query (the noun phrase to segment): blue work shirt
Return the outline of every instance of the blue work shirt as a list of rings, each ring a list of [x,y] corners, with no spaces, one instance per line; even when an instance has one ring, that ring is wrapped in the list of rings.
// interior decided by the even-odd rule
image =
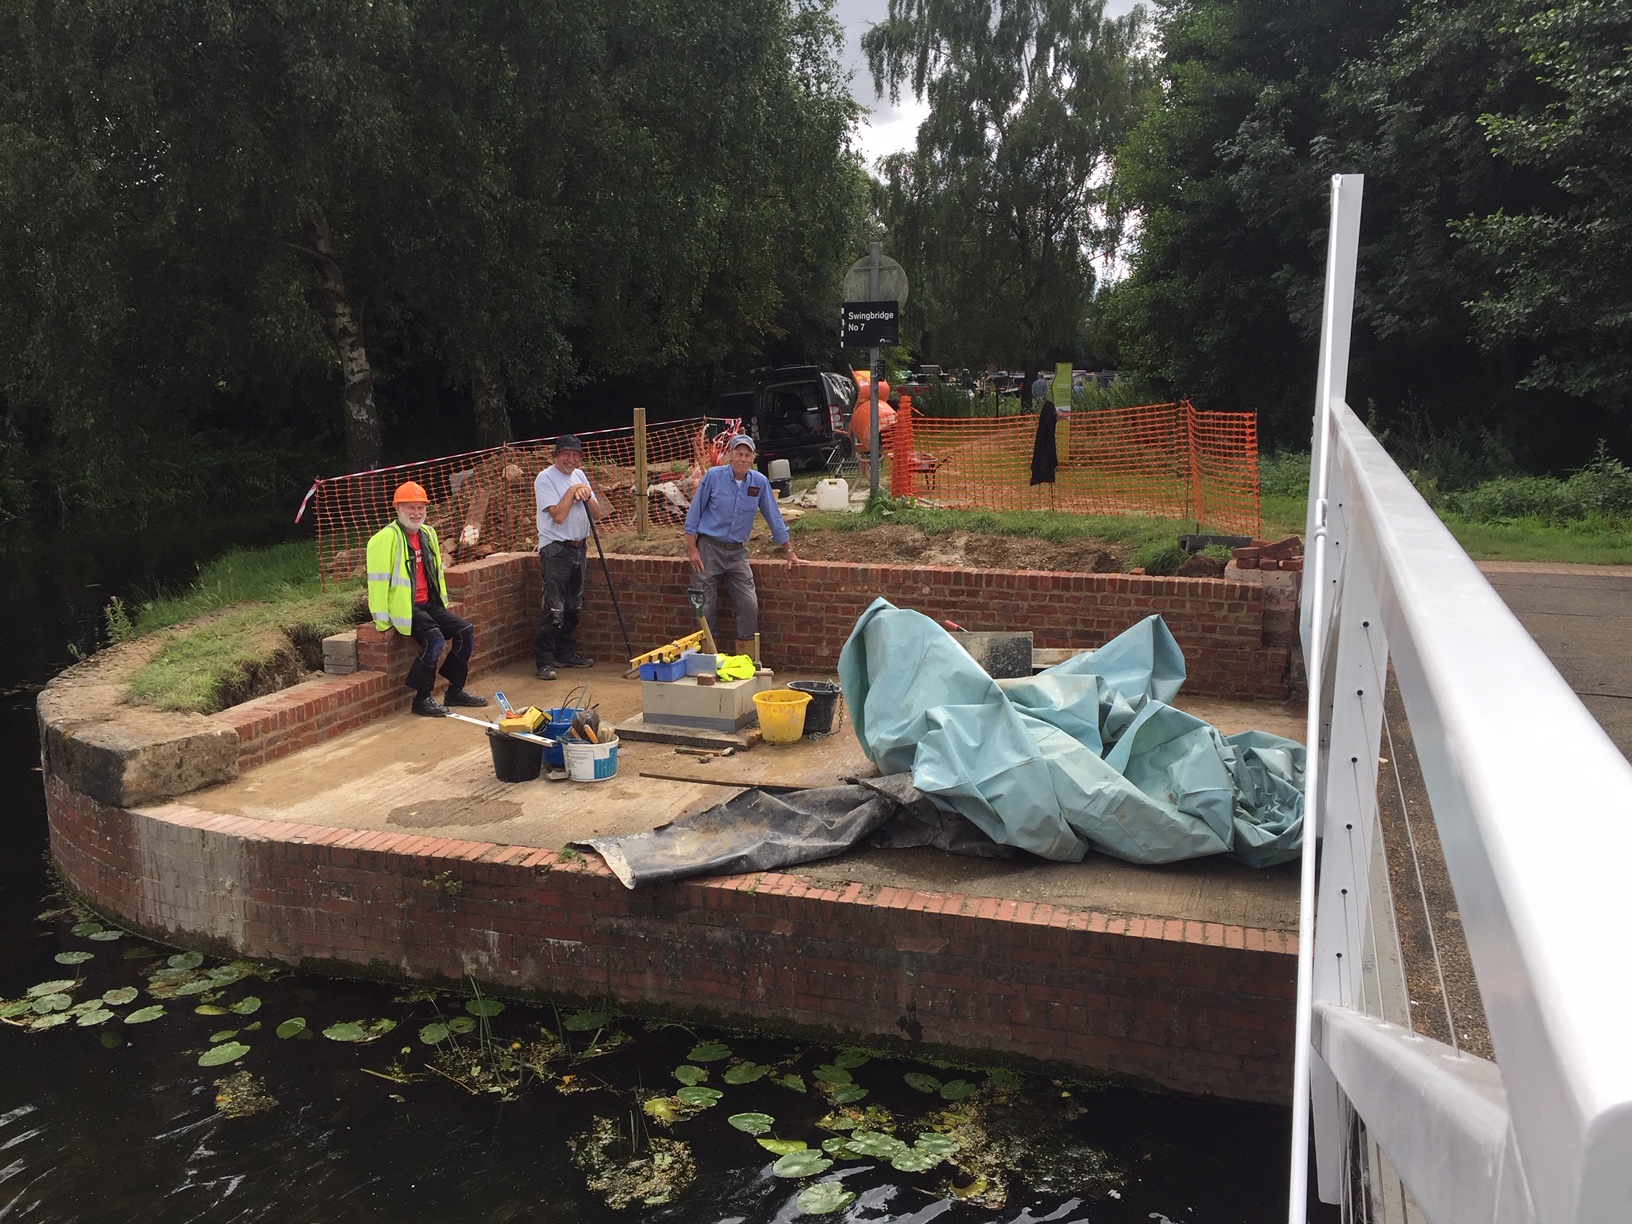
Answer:
[[[744,543],[748,540],[756,510],[764,515],[776,544],[786,544],[790,533],[781,516],[769,480],[757,470],[750,469],[739,486],[729,463],[710,468],[704,475],[686,515],[685,532],[689,535],[701,535],[736,543]]]

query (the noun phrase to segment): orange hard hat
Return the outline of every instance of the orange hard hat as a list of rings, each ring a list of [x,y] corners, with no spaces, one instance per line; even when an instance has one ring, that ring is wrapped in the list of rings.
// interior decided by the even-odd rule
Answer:
[[[411,504],[429,504],[429,499],[425,489],[415,481],[407,481],[397,487],[395,491],[392,504],[396,505]]]

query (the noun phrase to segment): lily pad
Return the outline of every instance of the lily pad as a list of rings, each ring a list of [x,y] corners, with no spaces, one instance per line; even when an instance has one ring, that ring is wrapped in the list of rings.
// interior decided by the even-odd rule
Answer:
[[[81,964],[94,958],[94,953],[82,950],[57,953],[54,958],[57,963],[68,965],[76,965]]]
[[[230,1010],[235,1014],[248,1016],[255,1013],[261,1008],[262,1002],[258,996],[249,995],[230,1005]]]
[[[0,1019],[8,1019],[33,1011],[33,1001],[28,999],[21,999],[0,1004]]]
[[[72,1004],[71,996],[65,993],[54,993],[41,996],[35,999],[32,1005],[33,1012],[43,1015],[55,1012],[65,1012]]]
[[[830,1100],[837,1105],[845,1105],[855,1103],[867,1097],[869,1090],[857,1084],[851,1083],[834,1086],[828,1094]]]
[[[988,1071],[988,1081],[994,1086],[1001,1089],[1011,1089],[1020,1087],[1022,1083],[1021,1077],[1016,1073],[1004,1068],[993,1068]]]
[[[201,1003],[193,1008],[195,1014],[206,1016],[223,1016],[229,1014],[228,1009],[212,1003]]]
[[[960,1142],[951,1136],[937,1132],[921,1132],[913,1146],[927,1152],[934,1152],[941,1155],[948,1155],[957,1150]]]
[[[112,1049],[117,1048],[123,1044],[123,1037],[116,1031],[105,1031],[100,1034],[99,1041],[105,1048]]]
[[[727,1120],[732,1127],[751,1135],[760,1135],[769,1132],[774,1124],[774,1118],[767,1114],[756,1112],[747,1112],[731,1115]]]
[[[198,1060],[198,1065],[208,1067],[223,1065],[242,1057],[250,1051],[250,1046],[234,1041],[230,1041],[215,1046],[201,1054]]]
[[[37,998],[41,996],[59,993],[63,992],[76,985],[76,979],[60,979],[37,984],[29,988],[26,993],[28,998]]]
[[[682,1105],[673,1097],[665,1096],[650,1097],[643,1103],[642,1108],[647,1115],[664,1124],[672,1124],[684,1117]]]
[[[103,1002],[115,1006],[123,1006],[135,1001],[139,994],[135,987],[123,986],[106,991],[102,997]]]
[[[104,1005],[98,997],[76,1003],[67,1009],[69,1015],[76,1017],[90,1011],[97,1010]]]
[[[699,1108],[709,1108],[722,1098],[723,1094],[720,1090],[696,1085],[681,1087],[674,1095],[688,1105]]]
[[[803,1178],[821,1173],[832,1167],[833,1161],[825,1157],[818,1151],[802,1148],[780,1157],[773,1165],[771,1170],[774,1175],[785,1178]]]
[[[940,1164],[944,1158],[942,1154],[930,1152],[914,1148],[908,1148],[893,1155],[890,1159],[890,1163],[896,1170],[909,1173],[926,1171]]]
[[[469,1034],[475,1030],[475,1020],[468,1016],[453,1016],[446,1023],[451,1034]]]
[[[612,1012],[604,1010],[587,1010],[576,1012],[566,1017],[561,1023],[564,1030],[574,1032],[590,1032],[607,1027],[613,1018]]]
[[[92,940],[102,942],[109,942],[117,940],[123,937],[124,931],[105,929],[100,931],[92,933],[87,937]]]
[[[809,1215],[826,1215],[842,1210],[855,1202],[857,1195],[837,1181],[824,1181],[805,1187],[797,1197],[796,1204],[801,1213]]]
[[[677,1067],[673,1072],[675,1079],[687,1086],[693,1086],[705,1082],[709,1075],[708,1070],[688,1064]]]
[[[166,1014],[165,1008],[160,1004],[155,1004],[138,1009],[128,1014],[125,1018],[125,1024],[137,1024],[146,1023],[157,1019]]]
[[[391,1032],[398,1026],[397,1021],[389,1019],[378,1019],[367,1027],[371,1038],[383,1036]]]
[[[688,1058],[695,1062],[704,1062],[719,1061],[730,1057],[731,1053],[730,1047],[720,1042],[713,1041],[698,1043],[688,1054]]]
[[[217,988],[217,984],[206,978],[183,983],[174,989],[173,994],[178,997],[198,995]]]
[[[349,1042],[353,1043],[366,1041],[368,1037],[367,1031],[361,1023],[355,1022],[338,1022],[323,1029],[323,1035],[328,1039],[340,1042]]]
[[[814,1079],[823,1083],[835,1085],[848,1084],[853,1083],[853,1078],[847,1069],[830,1064],[824,1064],[816,1068],[811,1074]]]
[[[219,986],[231,985],[241,979],[243,973],[234,965],[228,964],[213,968],[207,971],[208,980],[214,985]]]
[[[65,1013],[60,1012],[40,1016],[33,1020],[28,1027],[29,1031],[43,1031],[69,1022],[73,1018]]]
[[[857,1130],[850,1135],[848,1142],[853,1149],[863,1155],[888,1159],[907,1149],[907,1145],[893,1136],[875,1131]]]
[[[936,1093],[942,1088],[941,1082],[937,1077],[921,1072],[910,1072],[905,1074],[903,1078],[907,1085],[920,1092],[927,1093]]]
[[[304,1017],[294,1017],[281,1022],[275,1030],[277,1036],[281,1039],[291,1038],[307,1029],[307,1022]]]
[[[228,1040],[238,1035],[238,1030],[233,1029],[219,1031],[211,1035],[209,1039],[210,1043],[213,1044]]]
[[[852,1069],[860,1067],[870,1061],[870,1054],[859,1048],[851,1047],[840,1051],[833,1061],[834,1066],[847,1069]]]
[[[943,1099],[950,1101],[957,1101],[966,1098],[977,1090],[977,1085],[962,1079],[954,1079],[942,1085],[939,1093]]]
[[[113,1019],[115,1014],[109,1009],[99,1007],[98,1009],[85,1012],[79,1016],[76,1023],[80,1027],[90,1027],[104,1023],[109,1020]]]
[[[786,1155],[793,1152],[805,1150],[808,1146],[804,1140],[757,1137],[756,1142],[763,1148],[779,1156]]]
[[[807,1093],[807,1086],[802,1076],[795,1074],[787,1074],[776,1079],[775,1082],[781,1086],[802,1093]]]
[[[173,955],[167,958],[167,964],[170,968],[180,970],[194,970],[204,963],[204,956],[194,950]]]
[[[91,935],[104,929],[100,922],[87,920],[75,924],[70,930],[73,935],[84,937]]]
[[[447,1039],[450,1032],[448,1025],[442,1022],[433,1022],[426,1025],[419,1030],[418,1037],[421,1042],[428,1045],[435,1045]]]
[[[860,1159],[862,1154],[858,1152],[849,1145],[848,1136],[838,1135],[825,1140],[821,1145],[823,1152],[837,1159],[850,1160]]]
[[[154,985],[166,984],[171,985],[176,985],[193,980],[198,976],[195,970],[191,968],[166,967],[158,969],[149,975],[149,981]]]
[[[466,1000],[464,1004],[465,1011],[474,1016],[483,1017],[493,1017],[502,1013],[505,1009],[505,1005],[498,1000],[485,997]]]
[[[745,1060],[730,1067],[721,1075],[724,1082],[731,1085],[741,1085],[757,1081],[769,1072],[770,1067]]]

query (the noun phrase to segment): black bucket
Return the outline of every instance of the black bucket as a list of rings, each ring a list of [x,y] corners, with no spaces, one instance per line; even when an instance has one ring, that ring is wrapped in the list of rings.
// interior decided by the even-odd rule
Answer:
[[[789,689],[809,695],[811,699],[806,709],[804,724],[804,735],[824,735],[832,732],[836,707],[841,689],[836,683],[821,681],[795,681],[786,685]]]
[[[488,731],[488,735],[496,778],[501,782],[516,783],[537,780],[541,771],[544,749],[541,745],[518,739],[496,731]]]

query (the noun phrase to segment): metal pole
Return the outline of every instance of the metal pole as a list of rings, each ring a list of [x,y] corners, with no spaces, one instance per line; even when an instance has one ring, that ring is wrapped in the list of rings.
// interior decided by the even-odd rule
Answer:
[[[646,411],[645,407],[635,407],[633,421],[634,479],[633,499],[634,503],[634,521],[637,534],[644,535],[649,532],[649,510],[647,486],[647,442]]]
[[[627,657],[634,658],[634,653],[608,567],[595,524],[594,518],[589,516],[590,531],[596,545],[598,554],[626,648]]]
[[[876,496],[879,491],[879,472],[881,464],[881,436],[879,406],[880,348],[875,346],[870,349],[870,395],[871,411],[870,434],[870,452],[871,458],[869,478],[870,496]],[[877,301],[880,290],[880,243],[872,242],[869,249],[870,267],[870,300]]]

